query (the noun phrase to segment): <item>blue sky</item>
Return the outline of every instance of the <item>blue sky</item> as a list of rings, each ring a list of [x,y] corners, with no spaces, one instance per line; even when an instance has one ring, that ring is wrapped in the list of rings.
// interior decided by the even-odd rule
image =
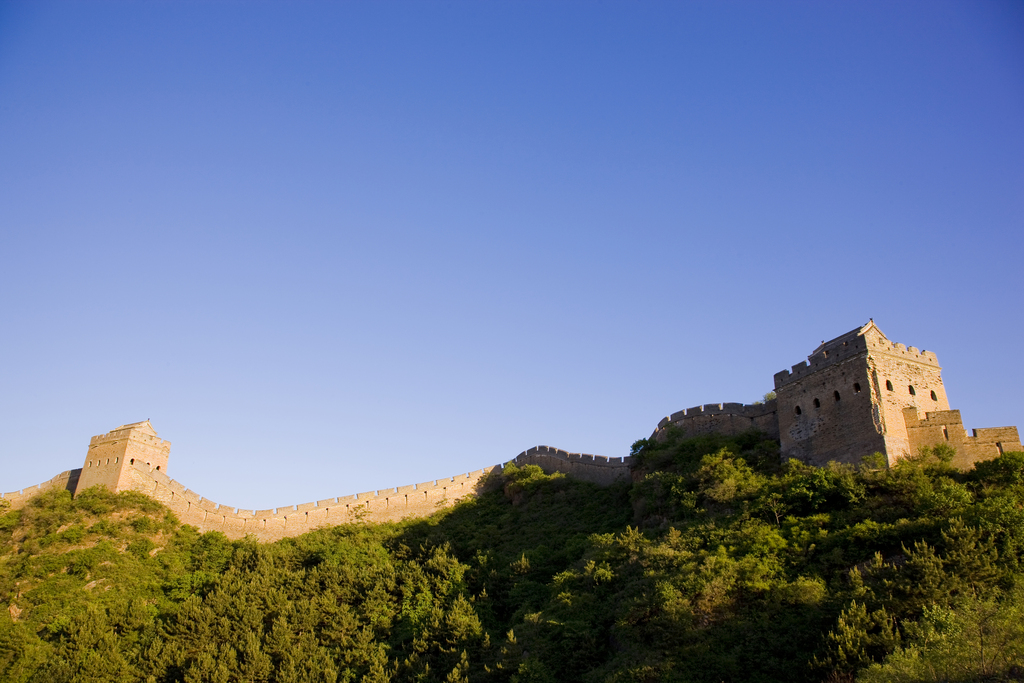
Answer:
[[[90,436],[147,417],[173,445],[169,474],[201,494],[235,507],[270,507],[434,479],[502,462],[536,443],[618,457],[668,413],[702,403],[755,400],[772,388],[772,374],[804,359],[818,343],[873,319],[891,339],[937,352],[951,401],[970,427],[1024,425],[1022,334],[1024,235],[1024,5],[1014,2],[571,2],[276,3],[236,2],[0,3],[0,452],[4,490],[20,489],[82,464]]]

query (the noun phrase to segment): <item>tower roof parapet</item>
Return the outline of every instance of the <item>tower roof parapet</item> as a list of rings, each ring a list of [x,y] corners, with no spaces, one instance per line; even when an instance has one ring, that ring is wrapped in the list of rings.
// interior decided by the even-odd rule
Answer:
[[[783,370],[773,375],[776,389],[803,378],[822,369],[868,353],[880,353],[901,357],[917,363],[939,367],[937,358],[934,352],[908,347],[901,343],[890,341],[872,321],[866,324],[828,341],[824,341],[808,356],[807,360],[792,366],[790,370]]]
[[[147,438],[163,443],[165,440],[160,439],[156,431],[148,419],[140,422],[130,423],[119,426],[103,434],[93,436],[90,440],[90,444],[98,443],[120,438],[125,438],[130,436]]]

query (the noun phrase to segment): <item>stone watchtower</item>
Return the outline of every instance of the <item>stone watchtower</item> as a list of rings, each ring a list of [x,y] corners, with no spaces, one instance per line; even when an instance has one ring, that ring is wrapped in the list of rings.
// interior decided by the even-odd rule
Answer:
[[[886,455],[890,465],[923,447],[947,442],[957,450],[956,465],[967,466],[972,462],[996,457],[1006,450],[1020,450],[1020,439],[1015,427],[975,430],[973,436],[967,436],[958,411],[950,409],[941,376],[941,368],[934,353],[891,342],[872,322],[820,345],[805,361],[774,376],[778,405],[779,434],[783,455],[821,466],[831,460],[858,464],[864,456],[878,451]]]
[[[150,422],[146,421],[123,425],[105,434],[92,437],[75,491],[76,495],[87,488],[97,485],[103,485],[114,492],[130,489],[132,480],[131,473],[136,465],[146,465],[150,471],[156,470],[166,473],[171,443],[158,437]]]

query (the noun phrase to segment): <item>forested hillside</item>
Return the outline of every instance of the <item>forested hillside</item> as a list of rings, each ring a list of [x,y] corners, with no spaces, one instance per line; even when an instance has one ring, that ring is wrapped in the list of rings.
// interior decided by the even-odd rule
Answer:
[[[947,466],[951,454],[939,448],[887,470],[878,462],[820,469],[779,461],[777,443],[752,436],[636,443],[634,483],[605,489],[509,465],[487,494],[426,519],[397,524],[341,526],[266,545],[195,532],[145,496],[93,489],[73,500],[67,492],[48,492],[23,509],[0,514],[0,679],[7,681],[369,681],[591,682],[606,681],[963,681],[1024,679],[1024,454],[1008,454],[963,473]]]

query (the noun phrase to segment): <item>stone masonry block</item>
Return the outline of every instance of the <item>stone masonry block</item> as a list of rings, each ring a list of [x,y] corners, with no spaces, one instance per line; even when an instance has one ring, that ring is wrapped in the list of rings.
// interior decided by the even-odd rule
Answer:
[[[319,524],[326,523],[328,518],[328,508],[322,508],[318,509],[312,510],[306,512],[305,515],[307,519],[307,525],[311,527],[311,528]]]
[[[298,513],[294,512],[284,516],[284,524],[285,528],[292,530],[297,528],[301,528],[300,533],[304,533],[308,528],[308,519],[306,513]]]
[[[972,430],[975,438],[980,442],[986,442],[991,443],[998,442],[1019,443],[1020,438],[1016,427],[997,427],[995,428],[979,428]]]

